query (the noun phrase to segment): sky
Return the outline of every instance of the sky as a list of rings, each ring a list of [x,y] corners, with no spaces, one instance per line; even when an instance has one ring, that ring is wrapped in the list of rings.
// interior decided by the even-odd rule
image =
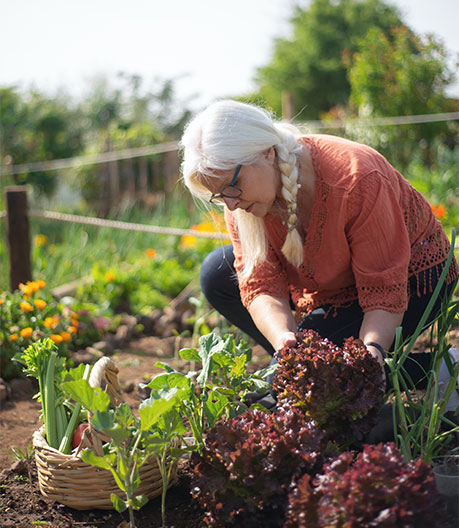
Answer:
[[[0,86],[17,86],[24,89],[34,87],[50,95],[62,89],[76,96],[89,92],[92,79],[98,75],[114,79],[119,71],[142,75],[147,85],[156,79],[176,79],[177,94],[181,100],[190,99],[192,108],[201,108],[216,98],[247,93],[253,89],[256,70],[269,62],[275,38],[289,36],[291,26],[289,21],[295,5],[307,6],[308,0],[156,0],[0,0],[1,12],[0,49]],[[386,0],[400,8],[406,22],[418,33],[433,33],[442,40],[450,52],[459,54],[459,0]],[[451,95],[459,96],[459,81],[452,89]]]

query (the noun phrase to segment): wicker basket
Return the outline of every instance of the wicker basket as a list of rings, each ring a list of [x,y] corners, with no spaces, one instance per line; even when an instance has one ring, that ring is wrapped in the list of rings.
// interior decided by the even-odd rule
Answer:
[[[93,509],[114,509],[110,498],[111,492],[123,498],[123,493],[118,487],[110,471],[98,468],[82,461],[80,457],[74,454],[66,455],[49,446],[44,437],[44,426],[33,434],[33,443],[40,490],[43,495],[49,498],[72,508],[80,510]],[[141,482],[135,494],[142,494],[151,499],[162,494],[162,479],[159,467],[155,457],[151,457],[140,467],[140,476]],[[171,473],[169,487],[177,481],[177,464],[175,463]]]

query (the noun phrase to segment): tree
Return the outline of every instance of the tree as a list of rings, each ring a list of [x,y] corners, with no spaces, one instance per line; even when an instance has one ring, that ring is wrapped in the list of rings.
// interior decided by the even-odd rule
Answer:
[[[16,87],[0,88],[0,161],[2,165],[22,164],[30,162],[44,161],[74,156],[81,152],[83,144],[83,127],[76,108],[72,106],[71,102],[65,94],[61,94],[54,98],[50,98],[34,91],[22,95]],[[13,183],[18,184],[31,183],[38,192],[49,194],[55,189],[56,173],[44,172],[18,174],[13,176]]]
[[[281,110],[281,95],[283,91],[291,91],[294,96],[296,116],[299,119],[315,119],[334,106],[347,104],[350,88],[343,56],[357,51],[360,39],[365,36],[370,28],[377,27],[384,33],[388,33],[391,27],[402,24],[399,13],[395,7],[387,5],[381,0],[313,0],[306,9],[297,8],[291,22],[293,30],[291,38],[276,39],[271,63],[259,69],[256,80],[259,87],[260,95],[279,114]]]
[[[414,35],[404,26],[392,28],[390,35],[386,35],[379,28],[373,28],[360,40],[359,49],[349,61],[349,77],[351,88],[349,104],[351,111],[362,116],[390,116],[427,114],[454,111],[453,103],[446,94],[446,88],[455,79],[447,64],[447,54],[444,47],[430,35],[423,37]],[[412,158],[413,148],[422,147],[425,157],[424,162],[430,166],[434,160],[433,138],[444,138],[448,133],[449,124],[442,122],[423,124],[385,127],[377,130],[367,129],[364,138],[359,138],[383,151],[390,145],[390,160],[402,167],[406,166]]]

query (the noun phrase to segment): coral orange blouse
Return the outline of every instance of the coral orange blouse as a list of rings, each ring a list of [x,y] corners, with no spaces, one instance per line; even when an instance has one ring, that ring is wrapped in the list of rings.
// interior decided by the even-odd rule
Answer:
[[[239,279],[242,302],[247,307],[261,294],[284,298],[291,297],[295,305],[298,320],[319,306],[329,305],[333,308],[344,305],[357,299],[364,312],[376,309],[397,313],[406,311],[409,295],[408,278],[435,267],[447,258],[450,245],[440,223],[434,216],[428,203],[388,162],[384,157],[370,147],[338,137],[323,135],[311,135],[301,138],[310,150],[316,176],[315,191],[311,215],[304,243],[304,260],[299,269],[288,263],[281,250],[286,234],[286,228],[278,216],[270,214],[263,219],[269,244],[267,261],[256,268],[248,280]],[[236,272],[242,269],[242,253],[232,213],[225,208],[225,218],[233,242]],[[447,278],[448,283],[453,281],[459,270],[454,259]],[[301,212],[301,198],[297,208]]]

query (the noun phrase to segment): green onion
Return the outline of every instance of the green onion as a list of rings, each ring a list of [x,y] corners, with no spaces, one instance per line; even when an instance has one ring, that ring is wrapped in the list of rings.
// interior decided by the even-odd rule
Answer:
[[[70,453],[71,440],[74,432],[79,415],[81,407],[81,403],[76,403],[70,419],[67,426],[65,433],[60,443],[59,451],[66,454]],[[86,365],[85,370],[83,375],[83,379],[85,380],[89,379],[90,365]]]
[[[58,440],[56,418],[55,400],[54,379],[54,374],[55,362],[57,355],[53,350],[49,356],[45,378],[43,403],[45,427],[47,441],[50,446],[57,449],[59,444]]]

